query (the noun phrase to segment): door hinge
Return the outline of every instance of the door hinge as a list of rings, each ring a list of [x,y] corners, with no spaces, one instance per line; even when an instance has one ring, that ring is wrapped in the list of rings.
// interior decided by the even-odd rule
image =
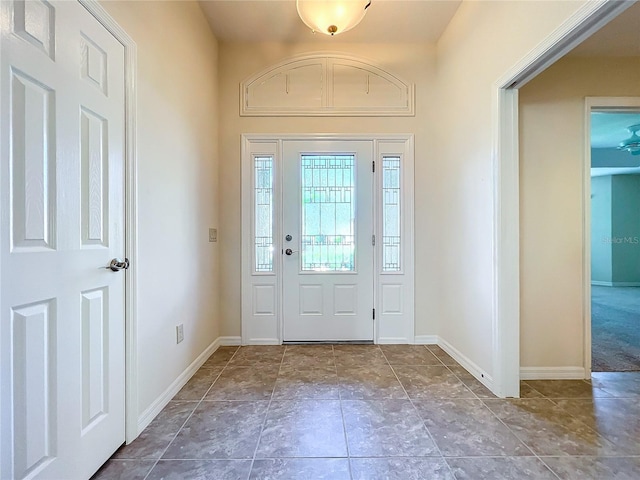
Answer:
[[[372,245],[375,246],[376,244],[376,240],[375,235],[376,234],[372,235]]]
[[[375,307],[372,312],[372,319],[375,320]]]
[[[375,161],[376,160],[372,161],[372,172],[376,173],[375,172]]]

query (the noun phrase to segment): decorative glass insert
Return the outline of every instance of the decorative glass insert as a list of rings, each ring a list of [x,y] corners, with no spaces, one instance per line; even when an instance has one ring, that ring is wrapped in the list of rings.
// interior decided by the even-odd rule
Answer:
[[[382,270],[385,272],[396,272],[401,270],[401,221],[400,188],[401,184],[400,169],[401,159],[397,156],[385,156],[382,160],[382,192],[383,196],[382,201],[383,228],[382,235]]]
[[[273,201],[274,197],[273,192],[273,156],[254,156],[254,226],[255,272],[273,272],[273,212],[274,214]]]
[[[301,155],[301,181],[302,203],[301,234],[301,251],[302,271],[332,272],[341,271],[355,271],[355,155]]]

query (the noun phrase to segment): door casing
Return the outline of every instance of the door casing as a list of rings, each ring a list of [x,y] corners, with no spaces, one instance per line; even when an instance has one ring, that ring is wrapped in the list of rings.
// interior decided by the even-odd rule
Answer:
[[[282,257],[282,188],[281,173],[283,142],[290,141],[328,142],[333,141],[373,141],[373,157],[378,165],[383,156],[400,156],[402,160],[402,227],[404,260],[402,270],[394,273],[382,273],[379,268],[381,255],[380,242],[375,246],[374,261],[374,307],[376,311],[373,337],[375,343],[415,343],[414,296],[414,147],[413,134],[243,134],[241,159],[242,167],[242,272],[241,277],[242,315],[242,345],[275,345],[283,343],[283,327],[282,304],[283,300]],[[274,272],[253,272],[253,177],[252,160],[255,155],[269,155],[273,157],[275,174],[274,185]],[[374,183],[374,231],[377,238],[381,238],[379,173],[376,173]],[[398,311],[385,310],[381,297],[390,286],[402,294]],[[256,311],[253,299],[255,295],[272,295],[272,308]]]

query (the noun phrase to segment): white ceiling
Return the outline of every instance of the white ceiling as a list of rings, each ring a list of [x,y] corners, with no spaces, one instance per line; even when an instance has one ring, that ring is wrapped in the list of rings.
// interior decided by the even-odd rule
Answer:
[[[217,39],[224,42],[252,42],[269,41],[298,42],[323,41],[329,43],[333,41],[346,42],[378,43],[417,42],[434,43],[438,40],[460,4],[461,0],[373,0],[364,19],[357,27],[334,38],[321,34],[313,34],[298,17],[295,0],[200,0],[201,6]]]

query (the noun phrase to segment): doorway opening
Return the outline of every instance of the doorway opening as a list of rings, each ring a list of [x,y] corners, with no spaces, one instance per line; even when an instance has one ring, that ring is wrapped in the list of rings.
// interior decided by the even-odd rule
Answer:
[[[611,372],[640,371],[640,254],[640,146],[635,147],[636,132],[640,129],[640,99],[619,99],[612,98],[588,101],[587,115],[590,137],[588,148],[589,184],[584,186],[589,190],[590,203],[589,228],[584,229],[590,236],[590,272],[587,288],[590,313],[590,342],[585,346],[591,355],[589,365],[592,372]]]

